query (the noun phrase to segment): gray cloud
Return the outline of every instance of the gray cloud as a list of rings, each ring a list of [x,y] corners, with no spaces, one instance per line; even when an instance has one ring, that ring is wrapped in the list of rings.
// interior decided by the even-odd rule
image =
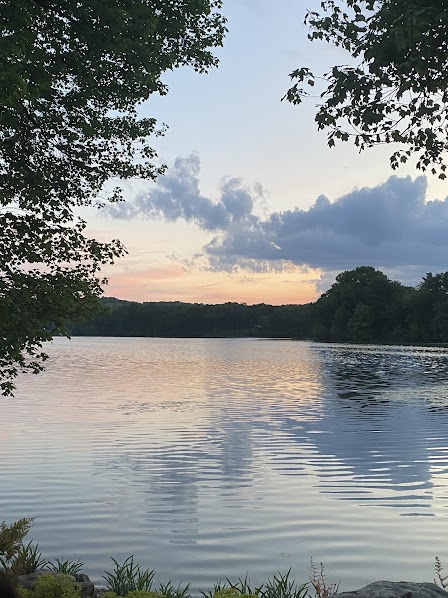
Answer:
[[[198,155],[194,154],[184,158],[178,158],[166,174],[133,201],[109,206],[108,213],[115,218],[162,218],[168,221],[186,220],[215,235],[198,256],[202,268],[231,272],[242,270],[257,272],[286,271],[292,264],[301,268],[320,268],[326,273],[319,285],[325,288],[336,272],[362,265],[370,265],[380,268],[406,283],[415,283],[428,270],[446,270],[448,263],[448,199],[425,202],[427,186],[426,177],[410,178],[392,177],[376,187],[356,189],[333,202],[321,195],[310,208],[266,213],[265,193],[258,183],[250,191],[240,178],[227,177],[222,180],[217,201],[202,195],[199,188],[200,162]],[[262,217],[254,213],[254,205],[264,208]]]
[[[158,181],[146,191],[141,193],[132,201],[109,205],[106,212],[113,218],[126,219],[149,219],[162,218],[168,221],[184,220],[189,222],[193,222],[203,229],[212,231],[225,229],[234,223],[239,223],[250,219],[255,199],[261,192],[258,186],[253,193],[243,186],[243,179],[227,177],[221,181],[219,200],[215,202],[201,194],[199,187],[200,161],[197,153],[184,158],[180,157],[176,159],[173,166],[167,170],[166,175],[159,177]]]
[[[446,269],[448,262],[448,200],[440,201],[436,200],[425,203],[426,180],[423,176],[416,179],[392,177],[378,187],[357,189],[332,203],[323,195],[307,210],[297,210],[272,213],[266,220],[255,219],[248,228],[243,223],[216,236],[204,249],[212,258],[215,269],[221,260],[227,270],[231,261],[237,264],[242,260],[280,260],[331,271],[338,271],[362,265],[369,265],[391,269],[410,267],[415,270],[417,266]]]

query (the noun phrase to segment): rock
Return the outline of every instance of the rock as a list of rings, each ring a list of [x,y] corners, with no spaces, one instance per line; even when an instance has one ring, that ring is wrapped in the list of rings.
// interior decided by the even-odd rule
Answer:
[[[47,575],[56,576],[63,575],[63,573],[57,571],[45,570],[42,569],[28,575],[23,575],[18,577],[18,586],[24,588],[34,591],[36,580],[43,575]],[[91,598],[94,594],[94,584],[92,583],[87,575],[81,573],[68,576],[81,587],[81,598]]]
[[[81,598],[88,598],[93,596],[95,588],[93,583],[89,581],[85,581],[83,582],[78,582],[81,587]]]
[[[400,581],[401,582],[379,581],[370,584],[360,589],[352,591],[339,593],[334,595],[338,598],[447,598],[447,594],[443,589],[432,583],[419,583]]]
[[[37,579],[43,575],[59,576],[62,573],[55,571],[40,569],[28,575],[24,575],[18,576],[17,585],[20,587],[31,590],[34,590],[35,584]],[[70,576],[74,583],[75,581],[75,576]]]
[[[18,594],[14,585],[12,581],[9,576],[7,576],[0,568],[0,596],[3,598],[19,598]]]

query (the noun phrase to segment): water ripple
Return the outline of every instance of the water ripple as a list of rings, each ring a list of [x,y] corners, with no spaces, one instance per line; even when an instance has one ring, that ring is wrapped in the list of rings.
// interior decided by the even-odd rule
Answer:
[[[307,580],[309,557],[325,561],[328,574],[342,580],[342,588],[350,588],[378,578],[405,578],[431,581],[433,555],[443,556],[445,547],[444,523],[448,514],[448,350],[437,348],[325,345],[290,341],[78,338],[70,342],[58,338],[50,349],[51,359],[45,375],[21,378],[15,399],[3,399],[0,423],[0,512],[7,521],[29,514],[38,516],[33,533],[47,557],[66,555],[84,560],[91,575],[99,581],[104,570],[110,568],[109,555],[122,560],[131,554],[146,566],[156,569],[159,579],[188,580],[196,587],[210,587],[216,579],[247,574],[255,581],[289,567],[300,580]]]

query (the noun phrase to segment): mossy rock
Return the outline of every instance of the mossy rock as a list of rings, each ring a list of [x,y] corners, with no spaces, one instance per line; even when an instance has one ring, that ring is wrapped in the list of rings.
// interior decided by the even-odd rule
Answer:
[[[73,584],[75,581],[75,577],[70,575],[61,573],[62,572],[48,570],[44,569],[40,569],[32,573],[25,575],[21,575],[17,577],[17,584],[19,588],[24,588],[30,590],[34,590],[37,582],[41,577],[59,577],[63,575],[67,578],[71,578],[70,579]]]
[[[53,572],[43,572],[33,578],[33,589],[25,587],[18,586],[18,591],[20,598],[80,598],[81,594],[81,586],[74,582],[73,576],[62,574],[55,575]],[[29,578],[30,576],[25,576]]]

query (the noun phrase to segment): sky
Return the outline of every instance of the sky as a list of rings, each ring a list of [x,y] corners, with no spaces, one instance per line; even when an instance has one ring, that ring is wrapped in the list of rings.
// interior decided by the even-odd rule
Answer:
[[[425,177],[410,163],[393,172],[388,162],[392,147],[374,148],[359,154],[357,148],[347,143],[328,149],[325,133],[316,131],[312,100],[297,108],[281,100],[290,85],[289,73],[303,65],[324,73],[333,64],[347,64],[350,58],[344,51],[322,43],[309,42],[303,21],[306,9],[317,9],[320,2],[296,0],[224,0],[224,13],[228,20],[228,32],[223,48],[216,50],[221,65],[204,75],[185,68],[165,74],[164,80],[171,89],[166,97],[153,97],[139,108],[141,116],[151,116],[169,127],[164,137],[152,140],[160,161],[168,166],[166,173],[155,182],[133,181],[124,184],[126,201],[88,214],[89,233],[102,241],[118,237],[127,247],[128,255],[103,271],[110,279],[104,295],[138,301],[182,301],[208,303],[238,302],[280,304],[310,302],[330,287],[339,272],[361,265],[372,265],[405,284],[416,284],[426,272],[447,271],[448,239],[448,204],[446,183],[430,175]]]

